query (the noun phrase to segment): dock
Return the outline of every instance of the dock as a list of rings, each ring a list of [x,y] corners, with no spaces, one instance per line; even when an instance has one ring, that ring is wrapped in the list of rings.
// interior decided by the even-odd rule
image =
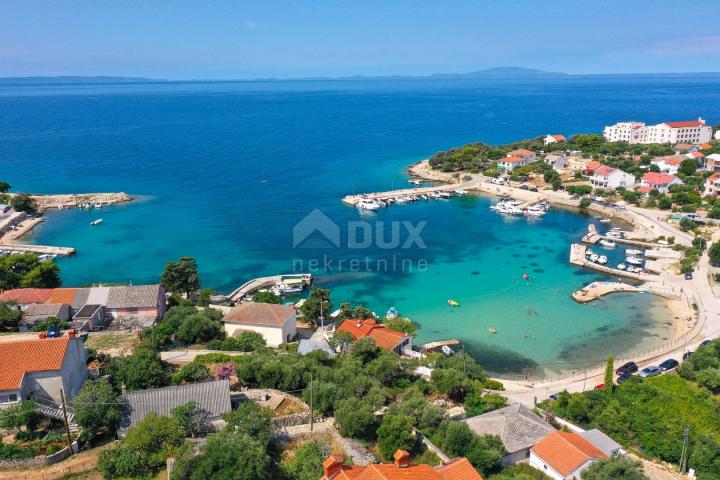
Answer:
[[[657,275],[644,273],[633,273],[599,264],[588,260],[585,255],[587,248],[585,245],[579,244],[572,244],[570,251],[570,262],[571,264],[591,269],[616,276],[628,278],[645,282],[655,282],[659,281],[661,277]]]
[[[306,278],[312,279],[312,274],[285,274],[279,275],[255,278],[245,283],[226,296],[231,301],[236,302],[241,300],[245,297],[256,292],[261,289],[271,287],[282,281],[285,278],[291,277]]]
[[[355,207],[359,202],[367,200],[382,200],[395,197],[410,195],[417,195],[443,191],[449,191],[451,192],[457,189],[469,188],[469,185],[462,183],[458,183],[454,184],[447,184],[439,186],[422,187],[410,188],[380,192],[353,195],[349,195],[343,198],[342,201],[347,204]]]
[[[69,247],[46,246],[38,245],[7,244],[0,244],[0,250],[10,251],[16,253],[30,253],[40,255],[44,254],[49,255],[67,256],[74,255],[76,252],[75,248]]]
[[[593,245],[597,244],[601,240],[606,240],[628,245],[652,249],[655,248],[655,249],[664,247],[663,245],[651,242],[617,237],[609,237],[598,233],[594,224],[590,224],[588,227],[588,233],[582,238],[582,242]]]
[[[454,346],[460,344],[459,340],[455,339],[448,340],[432,342],[423,345],[422,348],[425,350],[430,350],[440,348],[443,346]]]
[[[634,292],[642,292],[646,290],[621,282],[593,282],[572,294],[573,299],[580,303],[586,303],[611,293]]]

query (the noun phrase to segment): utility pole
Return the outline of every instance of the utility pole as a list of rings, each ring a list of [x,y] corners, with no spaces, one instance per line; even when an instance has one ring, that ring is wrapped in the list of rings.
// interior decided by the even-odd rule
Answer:
[[[60,392],[62,404],[62,409],[64,420],[67,438],[69,450],[71,456],[73,454],[72,441],[67,412],[67,411],[63,389],[61,387]]]
[[[687,426],[684,430],[684,434],[683,447],[681,455],[680,464],[680,474],[684,474],[687,467],[687,458],[689,443],[689,429]]]
[[[584,392],[586,388],[587,373],[587,369],[585,369],[584,372],[583,388],[582,391]],[[605,386],[605,388],[611,388],[611,386]]]
[[[320,315],[319,319],[321,322],[321,328],[323,331],[324,334],[324,324],[323,305],[323,300],[321,296],[320,303]]]
[[[311,372],[310,377],[310,431],[312,432],[314,427],[314,423],[313,394],[313,375]]]

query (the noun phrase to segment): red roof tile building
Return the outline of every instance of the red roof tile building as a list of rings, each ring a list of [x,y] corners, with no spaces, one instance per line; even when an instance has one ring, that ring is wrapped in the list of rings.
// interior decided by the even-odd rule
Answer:
[[[342,457],[332,456],[328,457],[323,464],[323,476],[318,480],[483,480],[467,459],[461,458],[433,467],[426,464],[410,464],[410,453],[403,450],[399,450],[394,454],[394,464],[373,464],[366,466],[344,465]]]
[[[61,402],[60,390],[63,389],[66,399],[73,399],[87,378],[87,370],[86,366],[88,354],[81,340],[74,337],[75,332],[71,331],[63,337],[51,339],[42,338],[4,342],[0,343],[0,405],[17,402],[36,396],[49,398],[57,403]]]
[[[552,134],[548,134],[543,140],[545,145],[547,145],[560,142],[565,142],[566,138],[562,135]]]
[[[516,149],[508,152],[507,157],[519,157],[525,159],[528,163],[536,161],[536,153],[530,150],[526,149]]]
[[[675,144],[679,143],[692,144],[706,143],[710,141],[712,136],[712,127],[708,126],[703,118],[696,119],[698,120],[665,122],[657,125],[647,125],[641,122],[623,122],[605,127],[603,134],[605,139],[612,142],[625,141],[632,144],[669,143]]]
[[[350,319],[344,321],[336,332],[347,332],[351,334],[355,340],[367,337],[372,338],[375,342],[376,346],[387,351],[394,351],[400,354],[406,349],[411,349],[412,345],[412,337],[405,333],[396,331],[386,327],[378,323],[374,320],[362,320]]]
[[[641,187],[648,187],[651,189],[656,189],[662,193],[668,193],[670,186],[683,183],[679,178],[673,175],[653,172],[646,172],[641,179]]]
[[[582,471],[586,469],[595,459],[610,458],[605,453],[589,441],[577,433],[556,431],[551,433],[537,443],[530,451],[530,465],[556,480],[580,480]]]
[[[254,331],[262,335],[268,346],[277,346],[284,343],[290,342],[297,332],[296,325],[296,310],[291,306],[254,302],[245,302],[236,307],[222,319],[227,336],[237,336],[244,331]]]
[[[8,290],[0,293],[0,302],[14,302],[21,306],[25,306],[36,303],[44,303],[51,298],[54,289],[24,288],[22,289],[18,289]]]

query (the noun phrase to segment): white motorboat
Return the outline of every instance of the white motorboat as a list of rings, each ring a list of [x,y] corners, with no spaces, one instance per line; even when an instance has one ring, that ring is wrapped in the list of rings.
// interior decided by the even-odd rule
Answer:
[[[628,267],[623,263],[619,263],[621,264],[618,264],[617,268],[620,270],[624,270]]]
[[[546,213],[545,211],[540,209],[529,208],[524,211],[525,216],[531,216],[540,217],[545,215]]]
[[[449,346],[445,345],[444,345],[442,346],[441,347],[441,351],[447,356],[451,356],[455,354],[455,353]]]
[[[90,225],[93,226],[101,224],[103,221],[103,219],[101,218],[99,219],[97,219],[90,222]]]
[[[425,194],[420,194],[419,197],[424,200],[428,200],[430,198]]]
[[[626,248],[625,253],[627,256],[642,256],[644,255],[644,251],[636,249],[627,249]]]
[[[362,202],[358,202],[357,207],[360,209],[373,211],[378,209],[381,208],[380,204],[374,201],[360,201]]]
[[[453,191],[455,192],[455,193],[462,196],[463,195],[465,195],[469,192],[463,189],[457,189]]]
[[[386,319],[394,319],[398,317],[398,311],[395,306],[391,306],[386,313]]]
[[[416,179],[411,179],[407,182],[418,186],[422,183],[420,180]]]
[[[607,218],[601,218],[600,221],[600,223],[607,224],[607,223],[611,223],[611,219]]]
[[[440,198],[449,198],[453,196],[453,195],[451,192],[447,191],[442,191],[442,190],[437,192]]]
[[[404,196],[400,196],[395,199],[395,202],[399,204],[404,204],[410,202],[410,200],[408,197]]]
[[[595,262],[597,262],[599,258],[599,256],[597,254],[593,253],[590,256],[590,261]]]
[[[606,233],[605,237],[617,239],[618,238],[622,238],[622,237],[621,233],[612,231]]]
[[[601,239],[598,243],[602,246],[608,248],[615,248],[616,244],[614,241],[603,239]]]
[[[630,263],[628,264],[640,266],[643,265],[644,261],[643,259],[637,257],[629,256],[625,258],[625,263]]]
[[[586,257],[590,257],[593,253],[593,252],[590,248],[586,249],[585,255]]]
[[[524,215],[524,211],[523,210],[516,207],[511,207],[508,209],[508,213],[509,213],[512,215]]]
[[[600,265],[604,265],[606,264],[608,260],[606,256],[604,255],[602,255],[598,257],[597,263],[602,264]]]
[[[427,195],[427,197],[431,199],[436,199],[441,197],[435,192],[428,192]]]

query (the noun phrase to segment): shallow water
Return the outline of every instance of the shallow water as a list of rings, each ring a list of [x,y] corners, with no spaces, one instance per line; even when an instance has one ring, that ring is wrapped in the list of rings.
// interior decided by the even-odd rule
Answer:
[[[382,314],[391,304],[420,324],[417,342],[459,337],[489,370],[519,372],[526,368],[559,371],[578,361],[593,361],[661,339],[670,316],[658,300],[646,295],[615,295],[591,305],[575,305],[569,293],[600,276],[568,266],[569,242],[577,241],[593,219],[557,209],[540,220],[506,219],[488,210],[490,199],[470,197],[393,207],[365,216],[339,202],[345,194],[407,186],[405,166],[444,148],[476,140],[498,143],[544,134],[601,131],[603,124],[631,118],[653,122],[694,117],[720,110],[720,90],[717,79],[575,79],[517,83],[458,82],[310,82],[0,87],[0,176],[21,191],[46,192],[124,191],[140,197],[139,201],[101,211],[54,211],[32,237],[33,242],[77,247],[77,257],[59,260],[67,286],[100,281],[156,282],[166,261],[185,255],[198,258],[204,284],[226,293],[249,278],[310,267],[314,259],[326,274],[317,284],[332,288],[335,305],[347,300],[365,304]],[[423,245],[385,249],[375,239],[368,248],[348,248],[348,230],[370,228],[373,235],[383,228],[385,243],[391,240],[392,222],[399,222],[401,243],[411,237],[402,221],[419,230]],[[340,229],[339,249],[315,235],[293,248],[293,227],[316,207]],[[102,226],[89,227],[90,220],[103,217]],[[446,304],[451,297],[462,305],[453,309]],[[531,276],[528,282],[520,281],[523,271]],[[364,265],[352,269],[350,258]],[[363,219],[369,227],[349,223]]]

